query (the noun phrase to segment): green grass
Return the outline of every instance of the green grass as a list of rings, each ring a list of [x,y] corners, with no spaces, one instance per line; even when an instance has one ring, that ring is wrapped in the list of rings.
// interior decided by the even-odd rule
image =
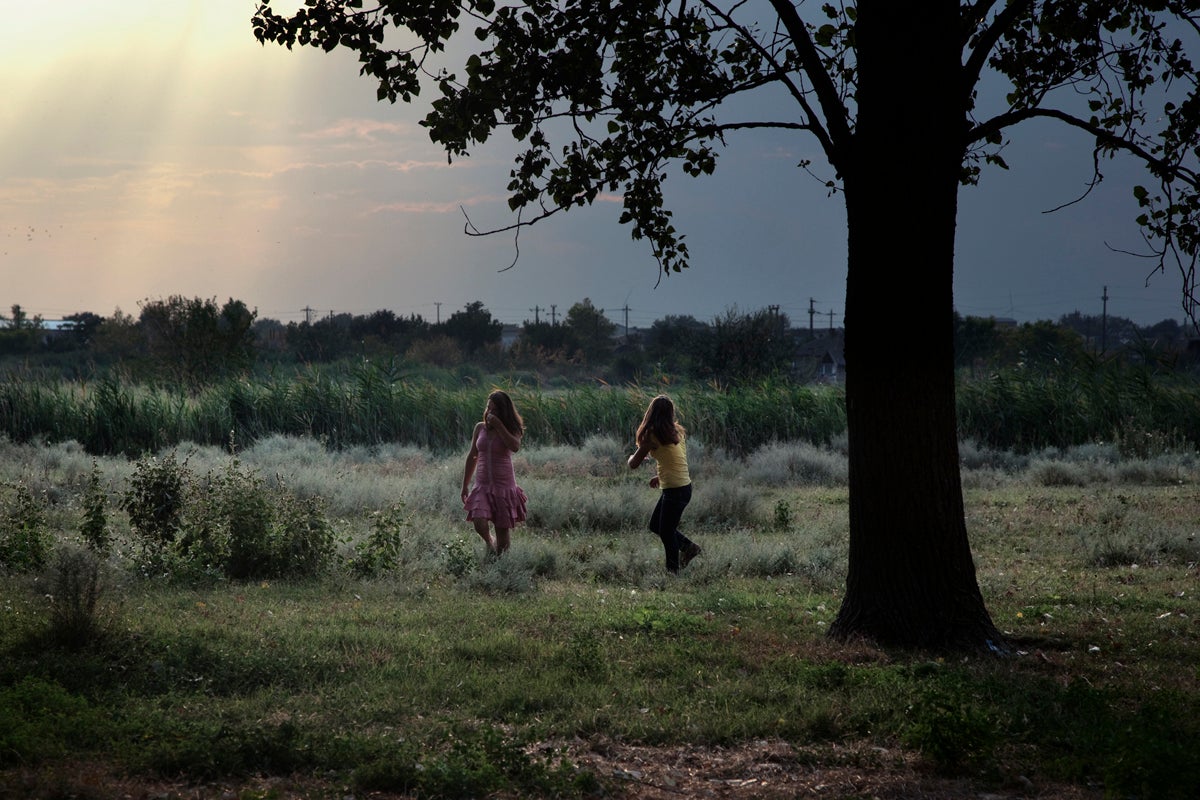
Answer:
[[[679,578],[663,574],[660,545],[643,527],[655,494],[621,464],[622,447],[599,438],[580,448],[523,449],[516,468],[536,513],[505,558],[491,563],[457,507],[462,458],[397,447],[326,453],[303,440],[274,439],[239,454],[240,462],[325,499],[344,556],[369,535],[374,514],[401,500],[408,515],[394,565],[372,580],[335,565],[310,581],[183,581],[139,574],[128,524],[110,505],[113,550],[100,564],[101,589],[93,623],[70,637],[56,636],[54,569],[0,577],[0,796],[117,798],[131,785],[214,782],[251,788],[266,775],[290,780],[314,797],[389,790],[422,797],[591,796],[598,784],[620,794],[611,772],[584,769],[585,758],[631,746],[725,748],[786,741],[818,770],[843,764],[846,752],[905,754],[924,774],[964,780],[975,793],[1006,793],[1024,782],[1116,797],[1193,797],[1200,788],[1200,690],[1196,523],[1200,518],[1200,473],[1186,452],[1166,472],[1085,449],[1025,459],[971,449],[965,500],[980,584],[994,620],[1015,646],[1011,658],[950,658],[832,642],[824,635],[839,606],[846,555],[846,490],[837,452],[776,445],[742,460],[696,445],[696,500],[684,520],[705,551]],[[0,479],[23,478],[40,498],[58,549],[77,540],[94,461],[71,446],[7,446]],[[188,465],[196,474],[220,468],[226,456],[217,449],[189,448]],[[130,477],[128,463],[102,458],[96,466],[113,493]],[[1082,482],[1051,481],[1038,465],[1050,461],[1086,476]],[[894,756],[864,757],[863,770],[894,770]],[[781,484],[772,465],[793,465],[794,481]]]

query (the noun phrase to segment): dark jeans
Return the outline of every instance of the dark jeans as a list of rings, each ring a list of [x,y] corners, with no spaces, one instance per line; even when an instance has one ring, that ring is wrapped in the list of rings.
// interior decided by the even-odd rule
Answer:
[[[663,489],[649,520],[649,529],[660,537],[664,545],[667,570],[678,573],[680,549],[693,543],[678,530],[678,525],[685,509],[691,500],[692,492],[692,483],[681,487]]]

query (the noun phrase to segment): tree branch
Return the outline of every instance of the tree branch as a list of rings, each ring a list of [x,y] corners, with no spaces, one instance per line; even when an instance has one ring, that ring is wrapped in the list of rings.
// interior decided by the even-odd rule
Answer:
[[[989,54],[1003,35],[1019,17],[1033,5],[1035,0],[1012,0],[980,35],[964,67],[962,87],[968,94],[978,83]],[[994,0],[985,3],[981,1],[972,8],[978,19],[982,20],[981,12],[985,15],[993,4]]]
[[[847,152],[851,144],[852,134],[846,115],[846,109],[831,78],[822,65],[819,53],[795,7],[790,0],[769,0],[791,38],[799,56],[802,69],[812,83],[818,102],[824,113],[828,134],[819,129],[814,129],[831,164],[840,173],[844,164],[843,153]]]
[[[1048,118],[1058,120],[1070,126],[1081,129],[1095,137],[1099,145],[1128,153],[1142,160],[1156,173],[1180,179],[1191,186],[1200,188],[1200,177],[1194,171],[1158,158],[1136,143],[1073,115],[1057,109],[1028,108],[1003,113],[968,131],[968,143],[983,141],[1007,128],[1033,118]]]
[[[735,89],[728,94],[731,96],[743,90],[752,89],[776,80],[784,84],[790,94],[798,103],[810,122],[804,129],[813,132],[827,154],[832,153],[833,145],[829,135],[820,122],[819,118],[809,103],[804,90],[797,86],[782,65],[778,63],[773,52],[755,38],[745,26],[739,24],[732,17],[734,11],[745,3],[738,3],[728,11],[718,7],[710,0],[702,0],[703,4],[714,15],[721,19],[746,42],[752,46],[772,67],[774,78],[755,81],[748,81],[742,89]]]

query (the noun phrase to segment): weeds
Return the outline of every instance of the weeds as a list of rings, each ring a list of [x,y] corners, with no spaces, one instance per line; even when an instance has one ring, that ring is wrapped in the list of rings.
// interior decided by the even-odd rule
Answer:
[[[146,551],[153,556],[160,555],[175,542],[182,523],[185,498],[185,486],[190,477],[186,464],[181,464],[172,452],[162,457],[146,455],[139,459],[121,502],[121,507],[129,516],[131,529],[139,536]]]
[[[477,569],[478,563],[470,544],[463,537],[458,537],[444,545],[445,555],[445,566],[448,573],[455,578],[461,578]]]
[[[83,518],[80,528],[80,534],[87,546],[94,552],[102,556],[110,553],[111,539],[108,527],[108,496],[102,484],[102,476],[97,462],[93,459],[92,468],[82,500],[83,510]]]
[[[97,608],[102,591],[99,563],[95,555],[88,551],[63,548],[59,550],[53,569],[50,598],[51,618],[50,637],[54,642],[71,649],[79,649],[94,641],[102,632],[97,613]]]
[[[366,538],[354,545],[354,555],[349,564],[351,571],[359,577],[375,577],[393,570],[401,564],[405,538],[404,534],[410,523],[404,515],[404,503],[395,503],[385,511],[373,512],[370,531]]]
[[[24,482],[18,481],[12,483],[0,484],[0,566],[16,572],[32,572],[45,568],[51,551],[53,539],[46,525],[45,505]]]
[[[991,791],[1013,775],[1082,785],[1102,783],[1113,796],[1192,797],[1200,765],[1185,744],[1200,734],[1194,656],[1200,646],[1191,609],[1200,501],[1195,463],[1176,453],[1173,484],[1128,480],[1112,446],[1045,451],[1018,457],[976,448],[967,454],[978,473],[996,477],[965,496],[980,584],[995,620],[1017,644],[1011,658],[931,662],[924,656],[832,642],[823,634],[836,613],[846,571],[846,494],[843,485],[777,484],[742,469],[748,461],[709,449],[696,462],[697,496],[687,520],[706,553],[678,577],[663,577],[660,542],[643,528],[654,494],[620,465],[623,448],[599,438],[577,451],[522,449],[531,516],[504,557],[489,561],[456,507],[461,458],[391,446],[328,452],[310,441],[268,438],[232,457],[217,448],[191,449],[177,481],[151,481],[169,457],[93,461],[90,481],[78,457],[64,479],[51,453],[10,442],[0,463],[6,513],[47,534],[47,580],[10,569],[0,588],[0,789],[16,767],[59,773],[69,763],[119,765],[128,775],[222,781],[282,772],[351,787],[355,793],[406,791],[420,796],[581,796],[597,781],[536,741],[596,741],[713,747],[765,740],[793,742],[819,770],[831,749],[894,753]],[[80,549],[59,563],[64,541],[89,541],[87,508],[105,473],[143,489],[106,511],[108,556]],[[1086,485],[1046,485],[1038,463],[1065,463]],[[146,532],[162,551],[158,572],[139,571]],[[159,494],[181,499],[175,516],[156,514]],[[106,605],[120,602],[121,626],[103,625]],[[17,489],[20,475],[39,475],[39,489]]]

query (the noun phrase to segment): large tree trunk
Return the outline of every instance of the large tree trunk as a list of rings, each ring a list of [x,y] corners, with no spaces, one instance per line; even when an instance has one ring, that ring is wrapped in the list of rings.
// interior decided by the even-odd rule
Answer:
[[[957,0],[936,0],[921,4],[863,1],[858,5],[859,111],[853,148],[843,166],[849,237],[845,346],[849,461],[849,568],[844,601],[830,634],[842,638],[862,636],[884,644],[930,648],[984,648],[1001,646],[979,590],[966,530],[959,468],[953,359],[953,268],[958,182],[964,150],[965,106],[958,79],[961,72]]]

